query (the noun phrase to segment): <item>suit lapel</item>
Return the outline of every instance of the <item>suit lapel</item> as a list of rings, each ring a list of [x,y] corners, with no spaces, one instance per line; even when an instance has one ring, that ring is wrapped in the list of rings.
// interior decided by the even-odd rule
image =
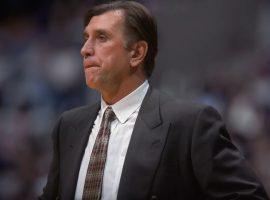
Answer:
[[[162,122],[160,111],[160,107],[159,96],[158,92],[150,88],[143,102],[136,121],[130,142],[124,164],[120,181],[117,200],[134,199],[145,199],[148,197],[156,170],[157,168],[166,139],[169,127],[169,125]]]
[[[100,104],[97,104],[85,110],[77,117],[79,119],[73,120],[77,123],[69,126],[65,135],[64,149],[65,153],[62,154],[64,158],[62,158],[62,163],[66,163],[65,164],[62,169],[65,179],[62,181],[63,189],[62,193],[64,194],[63,199],[70,199],[74,198],[75,190],[76,188],[78,175],[82,158],[84,154],[85,148],[87,144],[90,133],[97,115],[98,111],[100,107]]]

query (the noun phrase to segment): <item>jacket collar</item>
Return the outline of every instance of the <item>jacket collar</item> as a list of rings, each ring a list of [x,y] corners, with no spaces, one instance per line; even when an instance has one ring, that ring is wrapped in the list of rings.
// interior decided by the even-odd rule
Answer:
[[[128,199],[131,197],[134,199],[148,199],[155,174],[162,152],[166,140],[169,127],[170,123],[163,123],[161,115],[159,93],[158,91],[150,87],[144,99],[136,121],[129,145],[124,164],[120,181],[117,199],[122,200]]]

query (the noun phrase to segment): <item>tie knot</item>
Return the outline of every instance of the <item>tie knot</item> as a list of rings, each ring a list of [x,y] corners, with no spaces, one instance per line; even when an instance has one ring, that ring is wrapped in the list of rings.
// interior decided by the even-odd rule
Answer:
[[[110,122],[112,122],[116,117],[115,113],[113,111],[112,106],[111,108],[110,106],[106,108],[104,115],[105,115],[105,119],[109,121]]]

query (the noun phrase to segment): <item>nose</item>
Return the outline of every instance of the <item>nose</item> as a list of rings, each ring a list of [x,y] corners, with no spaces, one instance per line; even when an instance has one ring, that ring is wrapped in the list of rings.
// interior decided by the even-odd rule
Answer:
[[[91,41],[90,40],[86,40],[84,44],[81,49],[81,54],[83,57],[92,56],[94,53],[94,47]]]

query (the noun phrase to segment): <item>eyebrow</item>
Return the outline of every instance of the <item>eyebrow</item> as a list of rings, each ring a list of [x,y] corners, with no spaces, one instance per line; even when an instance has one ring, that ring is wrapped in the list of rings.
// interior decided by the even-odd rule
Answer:
[[[95,35],[102,35],[102,34],[110,36],[112,34],[110,32],[103,29],[98,29],[94,31]],[[84,38],[89,36],[89,34],[85,31],[87,30],[84,30],[83,35]]]
[[[109,32],[102,29],[98,29],[97,31],[96,29],[96,32],[102,34],[107,34],[105,33]]]

